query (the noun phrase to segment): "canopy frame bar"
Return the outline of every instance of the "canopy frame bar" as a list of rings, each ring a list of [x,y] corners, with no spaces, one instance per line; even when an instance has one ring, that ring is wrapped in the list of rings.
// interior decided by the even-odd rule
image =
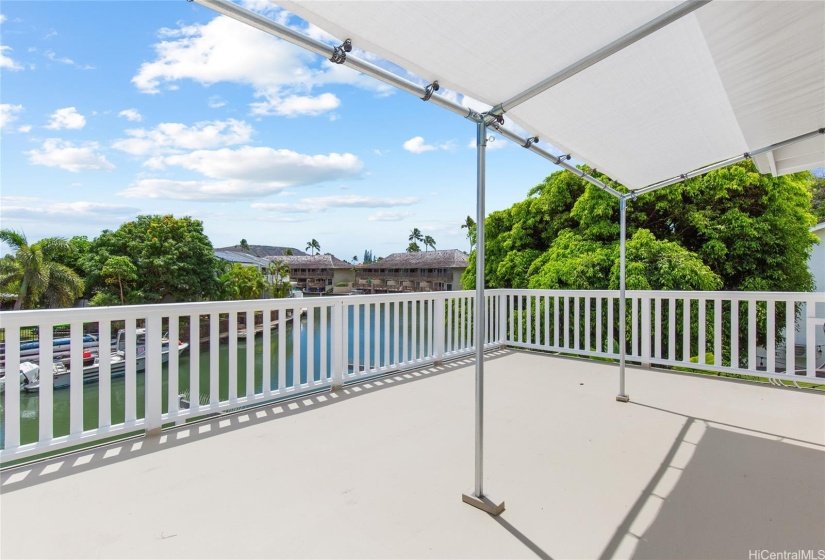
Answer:
[[[491,111],[492,114],[500,115],[520,104],[572,77],[584,70],[622,50],[711,2],[713,0],[689,0],[677,6],[594,52],[520,93],[494,107]]]
[[[233,3],[228,0],[186,0],[203,6],[329,59],[335,54],[335,48]],[[358,71],[420,98],[437,105],[474,122],[478,122],[483,118],[478,112],[450,100],[440,95],[428,94],[428,88],[401,77],[362,59],[350,52],[341,63]],[[557,156],[531,142],[528,149],[562,168],[572,172],[588,182],[618,198],[622,195],[618,191],[568,162],[569,156]],[[527,139],[497,123],[494,130],[506,138],[522,146],[528,145]]]
[[[637,195],[645,194],[671,185],[679,183],[691,178],[703,175],[709,172],[723,168],[747,159],[751,159],[756,156],[766,153],[800,142],[814,138],[818,135],[825,135],[825,128],[819,128],[819,129],[752,151],[714,163],[663,181],[638,189],[631,191]]]

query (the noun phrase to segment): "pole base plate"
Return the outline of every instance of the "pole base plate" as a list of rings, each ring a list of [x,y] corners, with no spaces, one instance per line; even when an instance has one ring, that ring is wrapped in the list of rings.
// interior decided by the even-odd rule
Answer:
[[[487,513],[494,516],[500,515],[505,509],[505,505],[504,501],[498,503],[487,495],[477,496],[471,492],[462,494],[462,501]]]
[[[630,401],[630,399],[629,395],[621,394],[616,396],[616,401],[626,403]]]

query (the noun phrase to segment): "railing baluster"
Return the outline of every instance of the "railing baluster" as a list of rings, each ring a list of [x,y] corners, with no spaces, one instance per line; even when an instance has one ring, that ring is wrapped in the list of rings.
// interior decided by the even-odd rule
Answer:
[[[210,314],[209,363],[210,374],[209,381],[209,390],[210,398],[209,403],[211,408],[217,408],[220,402],[219,391],[219,359],[220,337],[219,327],[220,325],[220,313],[214,312]]]
[[[632,318],[631,316],[631,355],[636,356],[641,356],[641,352],[639,346],[640,339],[639,332],[639,298],[634,296],[631,299],[632,302],[631,309]]]
[[[39,408],[39,442],[46,443],[53,438],[53,399],[54,395],[53,390],[54,378],[51,365],[53,361],[53,328],[51,323],[40,323],[38,327],[40,349],[40,375],[38,400]],[[102,384],[98,391],[102,398],[99,402],[99,428],[104,417],[104,411],[102,399],[103,389]],[[106,408],[105,412],[107,421],[106,426],[110,425],[110,417]]]
[[[691,329],[690,325],[691,307],[691,301],[689,297],[683,297],[683,361],[689,364],[691,356]]]
[[[730,326],[731,346],[731,368],[739,368],[739,316],[740,300],[736,299],[731,299],[731,322]]]
[[[569,339],[570,332],[571,313],[570,306],[570,302],[572,298],[568,297],[563,297],[564,304],[563,319],[563,325],[564,343],[563,348],[570,348]]]
[[[773,300],[768,300],[766,303],[766,341],[767,363],[767,371],[770,373],[776,373],[776,349],[775,326],[775,309]],[[786,374],[789,367],[793,369],[793,364],[786,364]]]
[[[714,365],[719,366],[723,365],[722,357],[723,349],[723,330],[722,326],[723,304],[721,299],[717,298],[714,301]]]
[[[311,384],[316,383],[315,360],[315,306],[307,306],[306,347],[306,358],[307,382]]]
[[[145,414],[145,432],[147,436],[160,434],[162,427],[162,360],[161,356],[162,350],[162,318],[160,314],[156,313],[149,315],[146,319],[144,366],[144,392]]]
[[[411,329],[412,327],[411,339],[412,361],[414,362],[419,360],[421,354],[420,341],[420,327],[418,319],[418,302],[414,298],[411,302],[412,315],[411,313]]]
[[[574,309],[574,318],[573,343],[573,349],[581,349],[580,340],[580,311],[581,303],[580,298],[577,296],[572,298]]]
[[[189,385],[189,393],[190,413],[197,412],[200,408],[200,314],[196,313],[190,316],[190,344],[188,349],[190,358]]]
[[[302,309],[298,306],[292,307],[292,356],[293,384],[296,391],[300,389],[302,382],[301,369],[302,371],[301,344],[301,321]]]
[[[653,327],[655,340],[654,349],[654,356],[660,360],[662,357],[662,338],[663,340],[662,332],[663,328],[662,311],[662,300],[660,297],[656,297],[654,307],[654,323]]]
[[[176,416],[178,411],[179,403],[179,347],[178,343],[180,338],[179,325],[179,318],[177,314],[171,314],[168,319],[168,358],[167,411],[170,416]]]
[[[786,373],[796,374],[795,347],[795,337],[796,333],[795,328],[795,303],[792,298],[786,302],[786,318],[785,341],[785,355]]]
[[[382,304],[383,314],[384,340],[383,348],[384,350],[384,354],[382,363],[382,367],[385,368],[389,367],[391,363],[390,350],[390,343],[391,339],[390,335],[391,313],[392,302],[386,302]]]
[[[137,419],[136,402],[136,324],[135,318],[127,318],[125,322],[125,413],[124,420],[126,424],[132,423]],[[71,364],[71,371],[70,390],[73,391],[72,387],[75,387],[75,379],[79,379],[77,384],[82,391],[82,368],[78,367],[82,362],[78,361],[78,366],[75,365],[74,355],[72,355]],[[74,340],[72,340],[72,347],[76,346]],[[73,399],[74,394],[70,395]]]
[[[748,369],[752,370],[756,369],[757,328],[757,302],[751,299],[748,302]]]
[[[263,325],[262,336],[262,351],[261,355],[262,371],[262,392],[266,400],[272,396],[271,384],[271,340],[272,318],[272,309],[267,305],[265,305],[262,318]],[[321,333],[322,341],[326,341],[326,329],[323,325]],[[322,342],[322,352],[326,349],[325,342]],[[326,315],[322,312],[322,318]]]
[[[676,356],[676,298],[671,295],[668,300],[668,309],[669,313],[668,320],[668,359],[675,362]]]
[[[238,317],[238,313],[234,311],[230,311],[228,315],[228,399],[230,403],[235,404],[237,400],[238,373],[237,368],[238,357],[237,353],[238,347],[238,330],[237,325]],[[247,325],[247,337],[249,333],[248,322],[248,315],[246,315]]]
[[[706,362],[705,356],[707,351],[706,336],[706,307],[707,300],[703,298],[698,298],[698,364],[705,364]]]
[[[560,330],[559,326],[560,322],[560,296],[554,296],[554,342],[553,346],[557,348],[559,347],[560,337]]]
[[[592,349],[591,336],[592,336],[591,329],[591,298],[586,295],[582,298],[585,305],[585,341],[583,349],[588,352]]]
[[[5,449],[14,449],[20,445],[20,387],[19,383],[20,357],[20,326],[5,326],[6,348],[5,360],[6,374],[6,384],[4,393],[4,441]]]
[[[614,353],[614,298],[609,296],[607,298],[607,348],[606,350],[609,355]]]

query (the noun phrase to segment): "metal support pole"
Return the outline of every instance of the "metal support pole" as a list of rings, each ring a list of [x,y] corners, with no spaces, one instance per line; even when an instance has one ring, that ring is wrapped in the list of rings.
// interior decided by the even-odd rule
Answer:
[[[462,495],[462,501],[493,515],[498,515],[504,511],[504,502],[497,503],[483,493],[483,423],[484,401],[484,347],[486,318],[485,313],[485,162],[487,138],[487,124],[483,117],[477,123],[477,203],[476,232],[476,286],[474,312],[474,337],[476,364],[475,369],[475,481],[472,493]]]
[[[619,393],[616,397],[616,400],[622,402],[628,402],[630,397],[626,394],[625,385],[626,343],[626,217],[627,195],[623,195],[620,199],[619,203],[620,213],[620,287],[619,310],[619,351],[620,355],[619,368]]]

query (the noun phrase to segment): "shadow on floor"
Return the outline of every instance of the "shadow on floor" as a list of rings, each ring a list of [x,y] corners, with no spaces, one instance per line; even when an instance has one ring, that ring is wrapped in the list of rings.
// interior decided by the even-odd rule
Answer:
[[[397,386],[434,377],[474,365],[475,357],[464,357],[436,366],[430,366],[370,378],[348,385],[338,391],[328,391],[299,395],[290,399],[230,412],[170,429],[155,437],[140,436],[52,457],[35,462],[6,468],[0,474],[0,492],[8,493],[53,480],[92,470],[122,461],[208,438],[222,435],[243,428],[300,414]],[[507,356],[512,352],[504,349],[485,353],[485,362]]]

